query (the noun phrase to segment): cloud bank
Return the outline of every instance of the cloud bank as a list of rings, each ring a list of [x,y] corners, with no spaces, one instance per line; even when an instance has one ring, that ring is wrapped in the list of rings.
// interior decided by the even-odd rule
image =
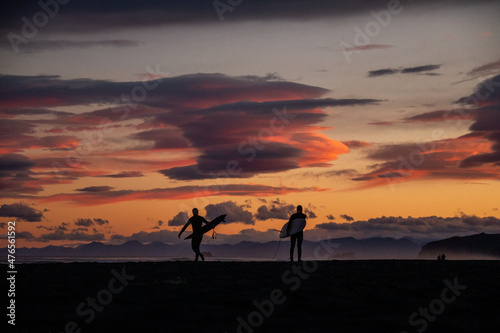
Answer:
[[[370,219],[366,221],[357,221],[350,223],[341,223],[331,222],[319,224],[315,227],[321,230],[330,232],[329,236],[342,237],[354,237],[358,238],[379,237],[389,237],[400,238],[408,236],[419,240],[440,239],[455,236],[461,236],[474,234],[483,232],[488,233],[500,233],[500,219],[493,217],[481,217],[463,215],[459,217],[439,217],[435,216],[419,217],[382,217]]]

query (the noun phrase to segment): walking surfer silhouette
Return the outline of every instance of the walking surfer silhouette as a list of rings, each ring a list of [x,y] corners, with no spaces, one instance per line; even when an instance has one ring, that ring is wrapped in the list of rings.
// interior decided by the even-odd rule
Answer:
[[[193,216],[189,219],[180,232],[178,236],[180,238],[181,235],[191,223],[193,233],[192,240],[191,239],[192,248],[196,255],[195,260],[196,262],[200,256],[203,261],[205,260],[203,255],[200,251],[200,246],[203,236],[201,229],[202,227],[202,223],[210,223],[203,217],[198,215],[198,208],[193,208],[192,212]]]

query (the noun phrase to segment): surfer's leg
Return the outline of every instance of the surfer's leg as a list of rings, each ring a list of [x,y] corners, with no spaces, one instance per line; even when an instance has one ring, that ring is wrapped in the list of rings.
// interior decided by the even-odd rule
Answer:
[[[199,253],[199,252],[196,247],[196,242],[194,236],[192,239],[192,248],[195,253],[196,257],[195,255],[195,261],[198,261]]]
[[[303,232],[301,232],[297,234],[297,245],[298,261],[301,262],[302,247],[303,237]]]
[[[192,248],[196,255],[195,260],[196,261],[198,261],[198,257],[201,255],[200,250],[201,238],[197,235],[193,235],[192,240]]]
[[[293,256],[296,240],[296,235],[292,235],[291,237],[290,235],[291,240],[290,251],[290,259],[292,263],[293,261]]]
[[[203,255],[200,250],[200,246],[202,239],[203,235],[195,236],[193,236],[192,241],[192,248],[193,250],[196,254],[195,261],[198,261],[198,257],[202,257],[200,258],[204,261],[205,259]]]

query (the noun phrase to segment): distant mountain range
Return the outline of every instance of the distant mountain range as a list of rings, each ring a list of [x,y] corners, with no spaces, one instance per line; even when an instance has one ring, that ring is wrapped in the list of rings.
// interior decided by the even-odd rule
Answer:
[[[423,246],[421,251],[418,256],[418,259],[435,259],[439,255],[443,253],[445,254],[447,259],[500,259],[500,234],[488,234],[482,233],[474,235],[462,237],[453,237],[437,241],[430,242]]]
[[[423,246],[414,240],[407,237],[399,239],[378,237],[363,239],[356,239],[351,237],[332,239],[317,242],[303,241],[303,260],[315,258],[332,259],[436,259],[437,255],[445,253],[448,259],[500,259],[500,234],[483,234],[462,237],[454,237],[442,240],[430,242]],[[129,241],[120,245],[111,245],[97,242],[81,245],[75,248],[62,246],[49,246],[41,248],[16,248],[16,258],[29,257],[64,257],[68,258],[109,257],[155,257],[169,259],[195,258],[188,241],[172,245],[161,242],[155,242],[144,244],[138,241]],[[276,241],[264,243],[244,241],[237,244],[224,244],[218,245],[212,244],[208,241],[203,242],[201,247],[202,251],[215,259],[230,259],[234,258],[270,260],[274,257],[279,260],[287,260],[289,256],[289,240],[285,239],[280,242]],[[2,248],[0,251],[6,259],[8,249]]]
[[[378,237],[359,240],[351,237],[347,237],[318,242],[304,241],[302,247],[303,251],[302,258],[307,259],[318,257],[330,259],[338,258],[353,259],[415,259],[422,245],[406,238],[399,239]],[[129,241],[120,245],[110,245],[97,242],[81,245],[77,247],[51,246],[40,248],[16,248],[16,257],[155,257],[178,258],[190,258],[194,256],[189,242],[182,242],[172,245],[160,242],[144,244],[138,241]],[[203,242],[201,248],[203,252],[208,253],[214,258],[239,258],[272,259],[275,255],[275,259],[289,259],[289,239],[280,242],[276,241],[264,243],[244,241],[237,244],[227,244],[217,245]],[[6,256],[6,247],[0,250]]]

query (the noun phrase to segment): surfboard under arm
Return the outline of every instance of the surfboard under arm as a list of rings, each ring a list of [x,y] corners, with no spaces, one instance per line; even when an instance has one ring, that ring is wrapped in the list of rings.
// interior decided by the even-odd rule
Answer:
[[[204,225],[201,229],[202,234],[203,234],[215,228],[217,225],[225,220],[226,214],[225,214],[217,217],[207,224]],[[185,239],[191,239],[193,236],[193,234],[188,235],[190,236],[185,237]]]
[[[290,230],[288,230],[288,226],[289,222],[285,223],[285,224],[282,228],[280,234],[280,238],[285,238],[298,233],[302,231],[305,228],[306,224],[306,220],[303,218],[297,218],[292,221],[291,222],[292,226],[291,224]]]

